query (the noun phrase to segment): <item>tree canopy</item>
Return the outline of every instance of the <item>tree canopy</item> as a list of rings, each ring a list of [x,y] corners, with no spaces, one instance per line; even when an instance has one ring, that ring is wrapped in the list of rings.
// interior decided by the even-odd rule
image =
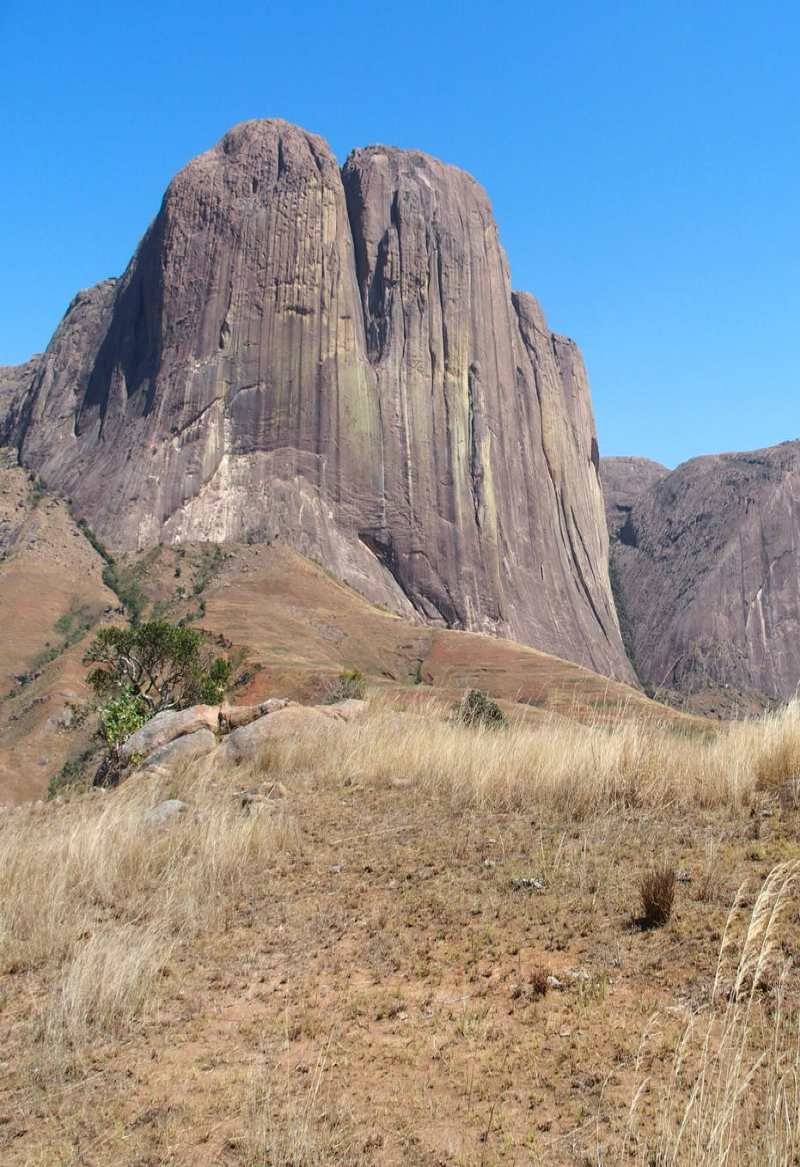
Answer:
[[[126,695],[136,702],[145,718],[167,709],[180,709],[199,702],[215,703],[220,701],[229,682],[232,670],[229,660],[205,652],[199,631],[156,619],[130,627],[108,626],[99,631],[84,657],[84,663],[97,665],[88,676],[88,682],[100,699],[107,701]]]

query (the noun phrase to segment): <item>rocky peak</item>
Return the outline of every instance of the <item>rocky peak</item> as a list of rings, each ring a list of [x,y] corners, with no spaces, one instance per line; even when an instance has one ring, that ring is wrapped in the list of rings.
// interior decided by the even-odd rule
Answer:
[[[157,216],[119,283],[101,286],[71,308],[25,391],[13,428],[22,461],[63,493],[111,546],[130,550],[162,541],[284,539],[374,600],[426,620],[511,637],[621,677],[630,676],[610,595],[595,429],[584,368],[575,345],[552,335],[534,298],[510,290],[507,265],[486,193],[470,176],[421,153],[379,146],[353,151],[342,171],[324,140],[279,120],[239,124],[172,179]]]

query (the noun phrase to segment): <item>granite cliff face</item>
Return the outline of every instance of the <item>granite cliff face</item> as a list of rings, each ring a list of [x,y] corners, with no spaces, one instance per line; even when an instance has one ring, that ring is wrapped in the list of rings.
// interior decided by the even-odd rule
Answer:
[[[668,467],[644,457],[602,457],[600,471],[605,503],[606,517],[610,540],[615,541],[624,527],[637,499],[669,472]]]
[[[244,122],[178,174],[124,276],[76,296],[45,354],[17,370],[0,370],[4,438],[17,446],[21,462],[62,493],[110,546],[123,550],[187,540],[286,541],[376,602],[436,623],[509,636],[616,676],[630,678],[608,584],[607,545],[594,425],[584,368],[575,345],[550,333],[533,297],[513,293],[487,196],[468,175],[421,154],[382,147],[354,151],[341,171],[323,140],[280,121]]]
[[[637,476],[628,474],[624,459],[603,460],[602,474],[611,511],[612,559],[621,617],[627,632],[633,660],[642,681],[688,693],[706,687],[729,686],[742,693],[753,691],[772,698],[793,697],[800,679],[800,441],[758,451],[696,458],[667,473],[651,464]],[[626,478],[628,513],[619,527],[614,510],[623,495]]]

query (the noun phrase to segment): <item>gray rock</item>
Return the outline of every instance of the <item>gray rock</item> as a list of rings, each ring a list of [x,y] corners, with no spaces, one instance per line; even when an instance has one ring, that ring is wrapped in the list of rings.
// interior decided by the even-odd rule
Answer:
[[[323,139],[276,119],[242,123],[176,175],[124,276],[76,297],[44,356],[22,369],[0,370],[0,407],[7,411],[5,430],[25,465],[66,496],[111,549],[132,550],[162,542],[283,539],[367,596],[399,613],[439,624],[506,636],[629,681],[633,676],[623,650],[607,574],[608,542],[598,470],[598,449],[586,374],[575,343],[551,333],[534,297],[513,291],[488,196],[471,176],[422,153],[378,146],[353,151],[342,170]]]
[[[178,799],[170,799],[156,805],[145,812],[142,818],[143,824],[149,828],[157,828],[167,825],[191,809],[188,804]]]
[[[201,729],[160,746],[147,756],[138,768],[141,771],[168,771],[179,764],[197,760],[213,752],[217,747],[217,739],[209,729]]]
[[[688,694],[710,689],[784,700],[794,696],[800,675],[800,440],[760,450],[695,458],[653,481],[631,501],[630,511],[611,550],[622,617],[626,623],[634,663],[642,682]],[[603,477],[607,490],[618,472],[616,467],[603,465]]]
[[[271,698],[257,705],[224,707],[220,710],[219,721],[221,730],[226,733],[247,725],[259,718],[278,711],[290,704],[289,700],[284,698]]]
[[[261,750],[268,742],[309,733],[328,733],[337,718],[322,707],[306,707],[298,705],[289,705],[284,709],[260,718],[253,722],[232,732],[222,743],[216,756],[222,763],[238,763],[257,758]]]
[[[156,749],[184,736],[192,734],[202,729],[214,730],[218,728],[219,720],[219,707],[204,705],[198,705],[181,711],[165,711],[156,715],[126,739],[120,750],[121,757],[127,761],[135,755],[149,755]]]
[[[615,540],[624,526],[637,499],[670,472],[667,467],[646,458],[621,456],[601,458],[601,480],[603,488],[607,523],[610,537]]]

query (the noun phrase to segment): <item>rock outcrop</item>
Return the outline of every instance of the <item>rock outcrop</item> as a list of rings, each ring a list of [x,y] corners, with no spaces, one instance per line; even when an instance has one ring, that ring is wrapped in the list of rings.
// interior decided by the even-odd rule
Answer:
[[[605,503],[606,517],[610,540],[614,541],[618,538],[628,519],[634,504],[640,496],[669,473],[668,467],[644,457],[602,457],[600,471]]]
[[[621,497],[620,459],[604,462],[602,470],[611,509],[612,559],[621,617],[641,681],[687,693],[703,688],[730,687],[744,694],[755,692],[771,698],[793,697],[800,680],[800,440],[758,451],[696,458],[665,474],[647,464],[636,480],[643,486],[637,497],[633,486],[622,505],[629,507],[623,525],[617,529],[616,508]]]
[[[113,549],[138,549],[163,541],[284,539],[371,599],[418,619],[507,636],[623,678],[630,677],[610,592],[597,445],[585,372],[575,344],[551,334],[533,297],[513,293],[488,198],[470,176],[421,154],[377,146],[353,152],[342,171],[323,140],[281,121],[240,124],[176,176],[125,275],[77,296],[46,352],[23,372],[0,373],[4,437],[17,447],[21,462],[70,499],[74,509]]]
[[[127,738],[120,749],[120,756],[126,762],[137,756],[145,756],[149,758],[154,752],[176,741],[204,730],[211,732],[219,727],[219,707],[200,704],[181,710],[165,710],[153,716]]]

